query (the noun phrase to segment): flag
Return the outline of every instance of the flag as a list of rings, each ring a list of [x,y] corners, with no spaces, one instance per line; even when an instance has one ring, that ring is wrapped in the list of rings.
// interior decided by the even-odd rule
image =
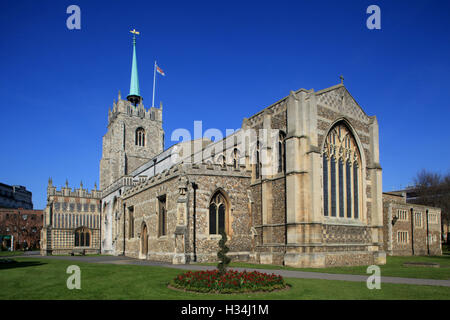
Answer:
[[[163,76],[165,76],[165,75],[164,71],[160,68],[158,68],[160,67],[156,65],[156,71]]]

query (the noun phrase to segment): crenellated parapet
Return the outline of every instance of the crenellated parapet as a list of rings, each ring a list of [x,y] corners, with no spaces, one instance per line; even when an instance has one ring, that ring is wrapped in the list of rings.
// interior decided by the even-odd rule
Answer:
[[[133,186],[122,194],[124,199],[142,190],[155,185],[179,175],[182,170],[182,164],[178,164],[155,175],[150,177],[144,176],[140,176],[132,178],[127,181]]]
[[[153,176],[147,177],[148,176],[128,177],[127,186],[133,186],[123,193],[123,197],[127,198],[141,191],[159,184],[179,176],[192,175],[233,177],[246,178],[251,178],[251,170],[248,170],[245,165],[235,167],[231,165],[207,164],[180,163]]]
[[[70,197],[90,198],[95,199],[101,199],[102,195],[101,191],[97,189],[96,182],[94,187],[91,191],[83,188],[83,183],[81,182],[79,188],[72,189],[68,184],[67,179],[65,186],[58,190],[54,185],[53,187],[52,178],[49,178],[47,189],[47,197],[53,196]]]
[[[112,111],[110,107],[108,114],[108,127],[120,114],[124,114],[133,117],[144,119],[148,119],[154,121],[162,122],[162,102],[159,108],[151,107],[146,109],[141,101],[136,107],[130,101],[121,99],[121,95],[119,91],[118,101],[117,102],[114,100],[112,108]]]
[[[117,190],[121,189],[123,187],[131,187],[135,185],[137,181],[134,181],[132,176],[123,176],[118,179],[111,184],[102,191],[102,192],[103,197],[105,197]]]

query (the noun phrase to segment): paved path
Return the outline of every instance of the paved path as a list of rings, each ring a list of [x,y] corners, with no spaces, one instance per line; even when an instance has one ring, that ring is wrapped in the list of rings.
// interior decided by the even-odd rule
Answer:
[[[153,261],[145,260],[140,260],[129,257],[119,256],[40,256],[37,258],[63,260],[77,261],[81,262],[110,264],[123,265],[133,265],[156,266],[188,270],[212,270],[217,269],[213,266],[205,266],[193,264],[181,265],[176,265]],[[366,282],[369,275],[365,276],[363,275],[335,274],[315,272],[296,271],[284,270],[241,268],[233,268],[233,270],[244,271],[256,270],[260,272],[269,273],[275,273],[287,278],[321,279],[328,280],[335,280],[359,282]],[[415,278],[387,277],[381,276],[381,282],[384,283],[405,284],[420,285],[443,286],[450,287],[450,280],[419,279]],[[14,256],[17,257],[30,257],[29,255],[27,256]]]

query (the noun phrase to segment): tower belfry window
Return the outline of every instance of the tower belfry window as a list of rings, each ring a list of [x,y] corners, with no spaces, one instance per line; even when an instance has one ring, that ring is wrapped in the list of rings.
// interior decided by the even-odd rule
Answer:
[[[145,130],[143,128],[139,128],[136,130],[135,141],[135,145],[140,146],[145,146]]]

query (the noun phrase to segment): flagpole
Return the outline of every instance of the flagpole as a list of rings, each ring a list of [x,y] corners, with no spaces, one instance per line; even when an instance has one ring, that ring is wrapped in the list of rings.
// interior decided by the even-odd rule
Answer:
[[[153,87],[153,92],[152,103],[152,107],[154,107],[154,101],[155,93],[155,89],[156,73],[156,59],[155,61],[154,68],[154,72]]]

